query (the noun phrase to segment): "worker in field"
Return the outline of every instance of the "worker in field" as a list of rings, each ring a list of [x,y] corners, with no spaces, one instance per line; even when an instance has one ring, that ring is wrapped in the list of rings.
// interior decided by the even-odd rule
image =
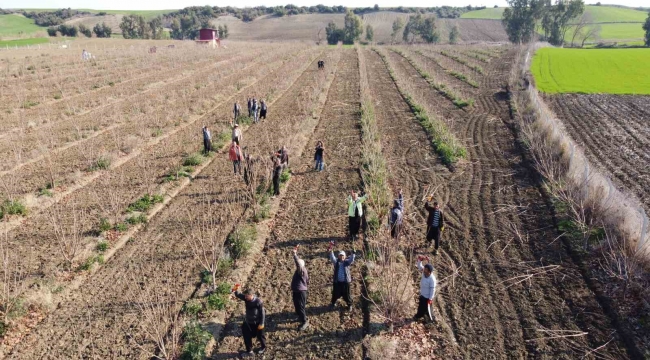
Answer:
[[[240,105],[236,102],[234,103],[233,114],[233,124],[234,124],[238,123],[238,119],[241,115],[241,109]]]
[[[273,192],[273,198],[279,195],[280,195],[280,178],[282,171],[282,166],[279,159],[275,156],[273,159],[273,172],[272,179],[274,191]]]
[[[253,121],[254,123],[258,123],[259,121],[259,103],[257,99],[253,98],[251,112],[252,110]]]
[[[347,259],[345,251],[340,251],[337,256],[334,255],[333,248],[334,244],[330,241],[329,250],[329,257],[330,261],[333,265],[333,281],[332,298],[330,306],[330,309],[334,309],[338,299],[343,298],[347,305],[347,309],[351,311],[353,303],[350,294],[350,286],[351,280],[350,267],[353,263],[355,259],[355,249],[350,257]]]
[[[324,152],[324,147],[323,142],[319,140],[316,144],[314,157],[315,165],[315,170],[320,171],[324,170],[323,169],[324,164],[323,160]]]
[[[427,229],[426,238],[429,243],[433,240],[435,242],[434,255],[437,254],[440,238],[443,231],[444,230],[445,220],[443,212],[440,210],[438,202],[433,202],[433,206],[429,205],[433,197],[429,196],[425,204],[425,208],[428,212],[427,225]]]
[[[207,126],[203,126],[202,132],[203,134],[204,150],[204,154],[208,154],[212,149],[211,148],[211,141],[212,143],[211,133],[208,128]]]
[[[233,162],[233,166],[235,175],[239,174],[240,176],[242,173],[241,166],[241,162],[243,158],[240,146],[234,141],[232,141],[229,151],[229,159]]]
[[[260,111],[259,119],[266,119],[267,114],[267,110],[268,110],[266,102],[263,100],[261,100]]]
[[[362,203],[366,201],[368,194],[361,197],[358,196],[357,192],[351,190],[351,194],[347,197],[348,208],[349,230],[350,237],[352,241],[356,240],[361,226],[363,211]]]
[[[289,166],[289,158],[288,151],[286,147],[287,146],[282,146],[275,154],[275,155],[280,161],[280,166],[281,164],[283,170]]]
[[[241,129],[238,124],[235,123],[233,126],[231,139],[232,141],[237,143],[239,146],[242,140],[242,133]]]
[[[400,188],[398,195],[398,199],[394,200],[393,206],[390,211],[388,220],[388,224],[390,228],[391,232],[391,237],[396,240],[398,240],[402,228],[403,216],[403,211],[404,207],[402,190]]]
[[[241,353],[241,357],[249,357],[254,356],[252,340],[255,336],[260,343],[260,347],[257,351],[258,354],[263,354],[266,349],[265,326],[265,311],[262,300],[257,297],[252,290],[248,289],[241,293],[238,292],[238,285],[232,290],[236,298],[237,298],[245,302],[245,317],[241,328],[245,346],[245,352]]]
[[[306,305],[308,292],[309,278],[308,272],[305,266],[305,261],[299,258],[297,254],[299,246],[296,246],[293,250],[293,257],[296,268],[295,272],[294,272],[291,284],[292,295],[295,311],[298,317],[300,323],[299,330],[304,331],[310,325],[306,315]]]
[[[252,118],[252,98],[249,96],[247,99],[248,113],[248,117]]]
[[[418,270],[422,273],[420,285],[420,294],[418,304],[418,309],[414,319],[415,321],[425,316],[428,321],[433,320],[431,310],[432,303],[435,293],[436,283],[436,279],[433,273],[433,267],[429,262],[429,257],[418,256],[417,266]],[[427,265],[422,266],[423,261],[427,261]]]

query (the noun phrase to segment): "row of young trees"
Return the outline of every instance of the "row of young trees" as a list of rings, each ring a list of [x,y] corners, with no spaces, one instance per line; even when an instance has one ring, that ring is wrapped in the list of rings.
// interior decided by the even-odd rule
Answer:
[[[164,32],[162,17],[158,16],[147,22],[143,16],[131,14],[123,17],[119,27],[122,31],[122,36],[126,39],[162,39]]]
[[[650,11],[646,20],[642,27],[645,32],[644,39],[645,46],[650,47]]]
[[[101,24],[96,24],[91,31],[91,29],[82,24],[78,26],[62,24],[56,27],[51,27],[47,29],[48,35],[52,37],[56,37],[59,33],[62,36],[77,37],[80,33],[90,38],[94,32],[96,37],[101,38],[109,38],[112,33],[112,28],[105,23]]]

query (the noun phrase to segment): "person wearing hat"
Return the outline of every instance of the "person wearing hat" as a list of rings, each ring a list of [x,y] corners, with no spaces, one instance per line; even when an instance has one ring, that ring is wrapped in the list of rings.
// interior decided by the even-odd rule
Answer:
[[[394,200],[393,206],[389,214],[388,222],[391,232],[391,237],[394,239],[398,239],[401,230],[403,219],[403,207],[404,209],[402,189],[399,192],[398,199]]]
[[[231,140],[239,145],[242,140],[242,133],[240,128],[238,124],[234,124],[233,127]]]
[[[431,198],[430,196],[425,204],[425,208],[428,212],[427,225],[427,229],[426,238],[429,245],[433,239],[435,247],[434,252],[434,256],[437,252],[439,247],[439,242],[441,234],[444,229],[445,221],[444,213],[440,210],[438,202],[434,202],[432,207],[430,204]]]
[[[251,289],[247,289],[243,293],[239,293],[235,288],[234,293],[235,297],[245,302],[245,318],[242,327],[242,335],[244,339],[246,350],[242,355],[242,357],[249,357],[254,355],[252,348],[252,338],[256,336],[261,346],[257,353],[259,354],[263,354],[266,348],[265,327],[265,310],[262,302],[254,293]]]
[[[297,256],[298,246],[293,249],[293,257],[296,268],[291,282],[292,296],[295,310],[301,324],[299,330],[304,331],[309,326],[309,322],[306,316],[306,306],[308,291],[309,277],[308,272],[305,266],[305,261]]]
[[[330,260],[334,266],[332,298],[330,308],[334,310],[336,301],[342,297],[348,305],[348,310],[352,310],[352,300],[350,296],[350,290],[351,276],[349,267],[354,261],[355,257],[355,253],[354,249],[350,258],[346,258],[346,253],[341,250],[336,258],[333,251],[333,245],[331,242],[329,248],[330,252],[329,256]]]
[[[436,279],[433,273],[433,266],[427,261],[429,261],[428,257],[418,256],[417,268],[422,274],[420,285],[420,292],[418,308],[416,315],[414,316],[414,320],[417,320],[423,317],[427,316],[429,320],[433,320],[430,309],[435,293]],[[425,259],[428,263],[423,266],[422,263]]]

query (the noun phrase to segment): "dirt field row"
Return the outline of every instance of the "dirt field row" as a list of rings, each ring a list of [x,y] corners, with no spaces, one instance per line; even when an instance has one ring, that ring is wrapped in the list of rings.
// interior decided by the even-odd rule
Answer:
[[[191,251],[185,240],[192,220],[204,213],[227,224],[235,224],[245,212],[246,204],[239,201],[232,201],[243,186],[240,179],[232,176],[232,165],[225,154],[218,154],[210,164],[157,216],[149,223],[144,231],[117,253],[115,257],[90,278],[82,288],[68,299],[29,336],[17,348],[12,356],[18,358],[57,358],[75,356],[113,358],[149,358],[154,348],[152,343],[143,339],[144,333],[140,326],[142,316],[130,303],[146,290],[154,290],[168,300],[188,299],[196,289],[200,271],[193,263]],[[258,125],[252,126],[244,135],[244,144],[255,153],[264,154],[284,143],[291,145],[297,137],[309,136],[301,123],[309,114],[308,109],[301,106],[315,95],[312,90],[324,80],[325,73],[316,69],[314,60],[319,52],[310,52],[310,58],[302,58],[302,63],[288,63],[286,71],[277,71],[278,76],[254,91],[266,94],[280,82],[292,86],[273,105],[269,118]],[[298,77],[288,75],[308,64],[309,68]],[[324,60],[333,60],[331,51]],[[76,327],[74,333],[69,332],[70,326]],[[238,95],[241,102],[245,95]]]
[[[624,189],[638,198],[645,210],[646,214],[650,214],[650,149],[650,109],[648,96],[559,94],[561,95],[546,95],[545,100],[566,127],[570,136],[581,146],[591,163],[603,170],[605,174],[610,174],[614,182],[619,188]]]
[[[434,260],[439,279],[453,276],[454,282],[446,282],[437,297],[438,331],[451,346],[445,350],[453,357],[500,358],[515,358],[531,356],[570,357],[580,356],[607,343],[599,352],[606,356],[619,357],[626,353],[606,316],[560,242],[554,241],[557,237],[548,208],[517,147],[510,127],[507,107],[501,88],[482,88],[471,111],[450,108],[448,102],[427,85],[405,59],[395,54],[389,57],[399,77],[413,83],[416,102],[428,104],[430,108],[442,109],[445,120],[466,144],[469,154],[467,161],[451,173],[442,168],[416,186],[409,186],[407,197],[413,199],[416,209],[421,209],[422,193],[411,193],[412,189],[436,189],[436,196],[444,204],[449,222],[441,255]],[[421,173],[421,169],[431,169],[431,162],[410,164],[405,168],[388,159],[399,187],[402,174]],[[487,75],[505,80],[512,53],[493,63]],[[404,135],[405,131],[417,133],[422,131],[415,122],[399,130],[400,138],[407,137],[417,139],[418,135]],[[562,331],[588,334],[570,339],[549,337]],[[408,151],[396,141],[384,144],[384,151],[391,152],[391,147],[397,147],[399,155]],[[372,75],[389,83],[388,74],[376,70]],[[387,98],[390,87],[382,86],[381,99]],[[379,59],[375,58],[374,69],[381,68]],[[541,269],[553,269],[538,275],[532,275]],[[422,156],[411,157],[409,153],[409,159],[427,159]],[[455,277],[451,270],[461,268]],[[394,88],[392,97],[400,97]],[[529,280],[517,283],[523,277]],[[384,138],[391,139],[388,132]],[[369,55],[369,64],[374,63]]]

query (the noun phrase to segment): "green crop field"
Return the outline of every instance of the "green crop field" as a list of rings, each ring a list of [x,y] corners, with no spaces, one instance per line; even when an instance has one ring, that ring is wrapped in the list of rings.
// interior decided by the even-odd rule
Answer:
[[[589,12],[593,18],[593,22],[597,23],[614,22],[644,22],[648,15],[647,12],[637,10],[629,8],[624,8],[608,6],[586,6],[586,12]]]
[[[650,95],[650,74],[647,70],[647,65],[650,61],[650,49],[578,49],[542,48],[537,51],[533,59],[531,68],[538,90],[549,93],[584,93],[637,94]]]
[[[480,10],[476,10],[464,13],[461,16],[461,18],[476,19],[501,19],[503,12],[505,8],[501,7],[499,8],[488,8]]]
[[[44,31],[45,29],[34,24],[34,20],[23,17],[22,15],[9,14],[5,15],[0,15],[0,37],[14,36],[25,35],[31,34],[38,31]]]
[[[21,47],[29,45],[35,45],[39,44],[48,43],[49,42],[49,38],[30,38],[26,39],[10,40],[4,41],[0,41],[0,48],[9,47],[9,48],[14,47],[16,46]]]

